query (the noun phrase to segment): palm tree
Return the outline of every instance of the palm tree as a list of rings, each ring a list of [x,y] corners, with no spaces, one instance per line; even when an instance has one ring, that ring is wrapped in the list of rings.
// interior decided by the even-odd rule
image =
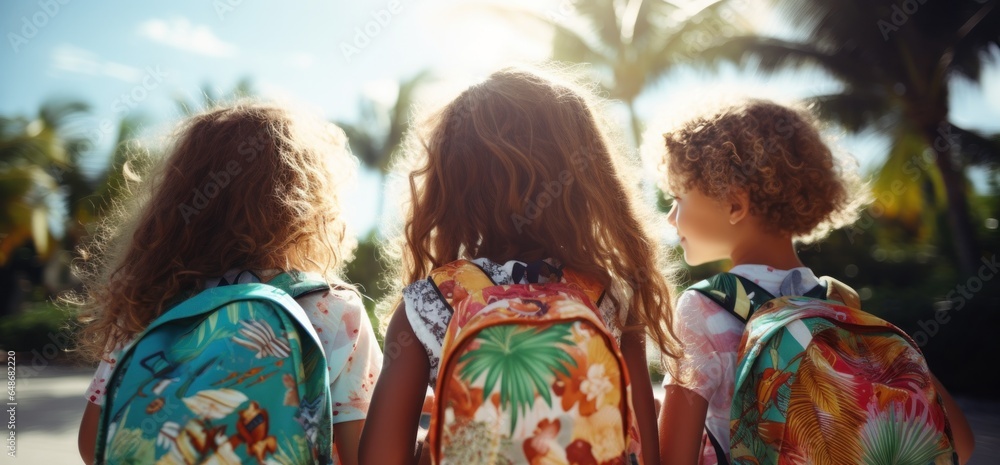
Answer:
[[[20,306],[20,288],[18,281],[26,274],[38,276],[38,267],[58,246],[67,226],[72,227],[66,220],[67,214],[88,191],[89,186],[80,169],[80,158],[88,151],[89,145],[80,125],[89,108],[85,103],[69,100],[54,100],[44,103],[35,117],[0,117],[0,203],[3,207],[0,218],[0,293],[6,297],[0,304],[0,315],[8,314]],[[13,260],[14,252],[19,249],[28,251],[18,260]]]
[[[211,108],[221,102],[226,102],[243,98],[256,96],[257,92],[250,78],[246,77],[238,81],[230,91],[219,94],[218,89],[207,84],[203,84],[201,88],[201,103],[190,99],[190,95],[175,95],[174,100],[182,116],[185,117],[191,116],[201,111]]]
[[[801,41],[762,36],[747,36],[731,39],[705,52],[702,59],[726,59],[746,64],[752,61],[760,70],[773,71],[790,67],[819,66],[844,84],[841,91],[812,98],[820,116],[838,122],[851,131],[871,129],[890,136],[895,147],[886,166],[898,166],[929,148],[935,156],[929,167],[935,177],[939,177],[947,204],[947,215],[960,269],[967,274],[975,271],[979,253],[968,204],[969,189],[964,174],[964,167],[977,164],[995,164],[1000,158],[1000,150],[996,142],[957,125],[949,119],[949,85],[959,77],[979,82],[981,69],[992,48],[1000,45],[1000,9],[996,8],[998,0],[968,0],[953,2],[900,2],[892,0],[808,1],[773,0],[799,29]],[[900,176],[899,171],[883,169],[883,176]]]
[[[397,152],[410,125],[410,112],[421,86],[430,79],[430,72],[424,71],[399,82],[394,102],[390,106],[369,97],[362,98],[359,103],[359,117],[353,122],[341,121],[335,123],[344,130],[353,154],[358,157],[362,164],[379,174],[379,183],[376,202],[376,220],[380,219],[383,213],[386,178]],[[380,282],[387,266],[380,257],[376,231],[372,230],[360,240],[354,258],[346,267],[345,274],[348,280],[357,284],[368,298],[365,302],[368,315],[376,331],[376,335],[381,345],[383,336],[379,330],[380,326],[374,304],[386,293]]]
[[[430,72],[423,71],[411,77],[400,81],[394,102],[386,108],[385,104],[369,97],[362,98],[359,103],[359,117],[355,122],[339,121],[335,123],[346,133],[352,152],[366,166],[376,171],[380,177],[377,204],[377,218],[381,218],[383,210],[385,181],[395,155],[402,143],[404,136],[409,129],[411,108],[416,100],[418,91],[430,78]]]
[[[90,192],[90,187],[80,169],[80,159],[89,150],[89,141],[85,136],[79,123],[89,110],[88,105],[77,101],[53,100],[43,104],[35,117],[0,118],[0,201],[4,206],[0,219],[0,233],[5,236],[0,249],[0,266],[7,262],[10,251],[28,241],[32,241],[36,251],[44,257],[53,248],[55,235],[49,227],[64,217],[84,197]]]
[[[624,103],[629,113],[633,142],[639,147],[642,134],[641,122],[635,107],[636,101],[643,92],[671,70],[688,62],[716,38],[730,36],[749,31],[751,27],[746,20],[727,8],[730,2],[726,0],[714,0],[693,12],[675,3],[661,0],[578,0],[571,3],[576,16],[562,13],[547,14],[515,8],[494,6],[492,10],[516,20],[529,19],[542,22],[554,29],[553,59],[570,62],[591,64],[597,81],[605,94]]]

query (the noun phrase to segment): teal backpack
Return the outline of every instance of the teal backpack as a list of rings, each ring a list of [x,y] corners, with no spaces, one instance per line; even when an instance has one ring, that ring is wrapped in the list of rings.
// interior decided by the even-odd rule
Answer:
[[[226,285],[208,289],[178,304],[156,319],[123,353],[107,384],[106,401],[102,408],[95,456],[97,464],[156,464],[248,463],[327,464],[332,462],[331,404],[327,364],[321,344],[305,312],[293,299],[309,293],[331,289],[321,277],[291,271],[277,276],[267,284],[253,283]]]
[[[733,402],[730,413],[730,461],[718,440],[707,432],[720,464],[840,465],[845,464],[957,464],[948,418],[921,351],[907,334],[886,321],[860,310],[856,292],[833,278],[821,278],[822,284],[810,290],[801,289],[801,276],[794,270],[780,289],[784,297],[775,297],[753,282],[735,274],[723,273],[690,287],[707,296],[746,325],[738,351]]]

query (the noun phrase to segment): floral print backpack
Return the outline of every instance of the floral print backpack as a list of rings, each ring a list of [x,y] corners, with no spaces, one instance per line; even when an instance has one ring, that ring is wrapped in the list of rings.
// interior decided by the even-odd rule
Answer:
[[[106,404],[102,407],[96,452],[97,464],[231,464],[246,463],[329,464],[332,459],[330,388],[324,353],[311,323],[293,297],[330,288],[320,277],[293,272],[279,275],[266,284],[252,283],[226,285],[205,290],[163,313],[124,351],[108,383]]]
[[[617,344],[596,310],[603,295],[601,287],[568,269],[556,269],[561,279],[542,284],[496,285],[485,272],[472,262],[459,260],[432,271],[430,279],[453,311],[444,341],[429,435],[432,461],[438,464],[640,464],[638,429],[634,420],[627,369]]]
[[[920,350],[908,335],[888,322],[860,310],[857,295],[849,287],[829,277],[821,278],[826,283],[802,295],[775,298],[750,280],[734,274],[722,273],[693,286],[746,324],[739,349],[733,401],[731,409],[730,452],[733,464],[947,464],[958,463],[944,406],[933,385],[931,374]],[[726,463],[725,453],[709,432],[721,465]]]

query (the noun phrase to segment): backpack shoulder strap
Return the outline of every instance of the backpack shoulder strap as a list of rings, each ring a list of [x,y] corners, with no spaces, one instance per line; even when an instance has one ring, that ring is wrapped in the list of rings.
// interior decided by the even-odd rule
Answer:
[[[834,278],[827,276],[823,276],[819,280],[826,285],[826,299],[831,300],[838,301],[849,307],[857,309],[861,309],[861,301],[858,293],[852,288],[846,284]]]
[[[711,432],[706,425],[705,430],[707,437],[711,444],[713,448],[719,465],[729,465],[728,459],[728,455],[725,450],[720,443]]]
[[[687,288],[700,292],[745,323],[763,305],[776,297],[751,280],[732,273],[720,273]],[[842,291],[835,290],[835,285],[842,286],[851,292],[850,288],[832,278],[825,277],[820,279],[820,284],[808,291],[802,296],[820,299],[829,299],[832,295],[839,296]],[[844,300],[834,297],[836,300],[846,303]]]
[[[315,292],[331,290],[331,285],[321,276],[317,274],[298,271],[293,270],[279,274],[265,284],[278,288],[286,292],[294,299]]]
[[[569,269],[563,269],[563,280],[565,284],[578,289],[586,295],[593,304],[595,308],[600,308],[607,294],[606,290],[600,283],[593,279]]]
[[[753,313],[765,303],[775,297],[755,283],[741,276],[731,273],[720,273],[693,285],[687,289],[696,291],[704,295],[744,323],[749,320]]]

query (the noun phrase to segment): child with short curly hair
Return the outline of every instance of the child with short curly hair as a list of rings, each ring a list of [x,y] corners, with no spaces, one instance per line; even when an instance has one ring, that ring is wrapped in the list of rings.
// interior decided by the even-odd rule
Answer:
[[[743,100],[697,116],[664,135],[666,148],[661,160],[661,187],[674,198],[667,222],[676,228],[687,264],[694,265],[731,258],[733,273],[773,295],[805,295],[822,281],[799,259],[794,244],[817,241],[833,230],[853,223],[868,198],[853,158],[834,153],[824,141],[814,117],[807,112],[761,100]],[[716,463],[717,452],[730,455],[730,408],[733,403],[735,377],[744,323],[706,295],[689,288],[678,299],[673,325],[684,346],[684,356],[674,363],[664,379],[665,399],[659,422],[661,457],[665,463]],[[964,418],[945,391],[935,382],[948,407],[960,457],[969,457],[960,439]],[[702,434],[706,429],[718,440],[718,449]]]

